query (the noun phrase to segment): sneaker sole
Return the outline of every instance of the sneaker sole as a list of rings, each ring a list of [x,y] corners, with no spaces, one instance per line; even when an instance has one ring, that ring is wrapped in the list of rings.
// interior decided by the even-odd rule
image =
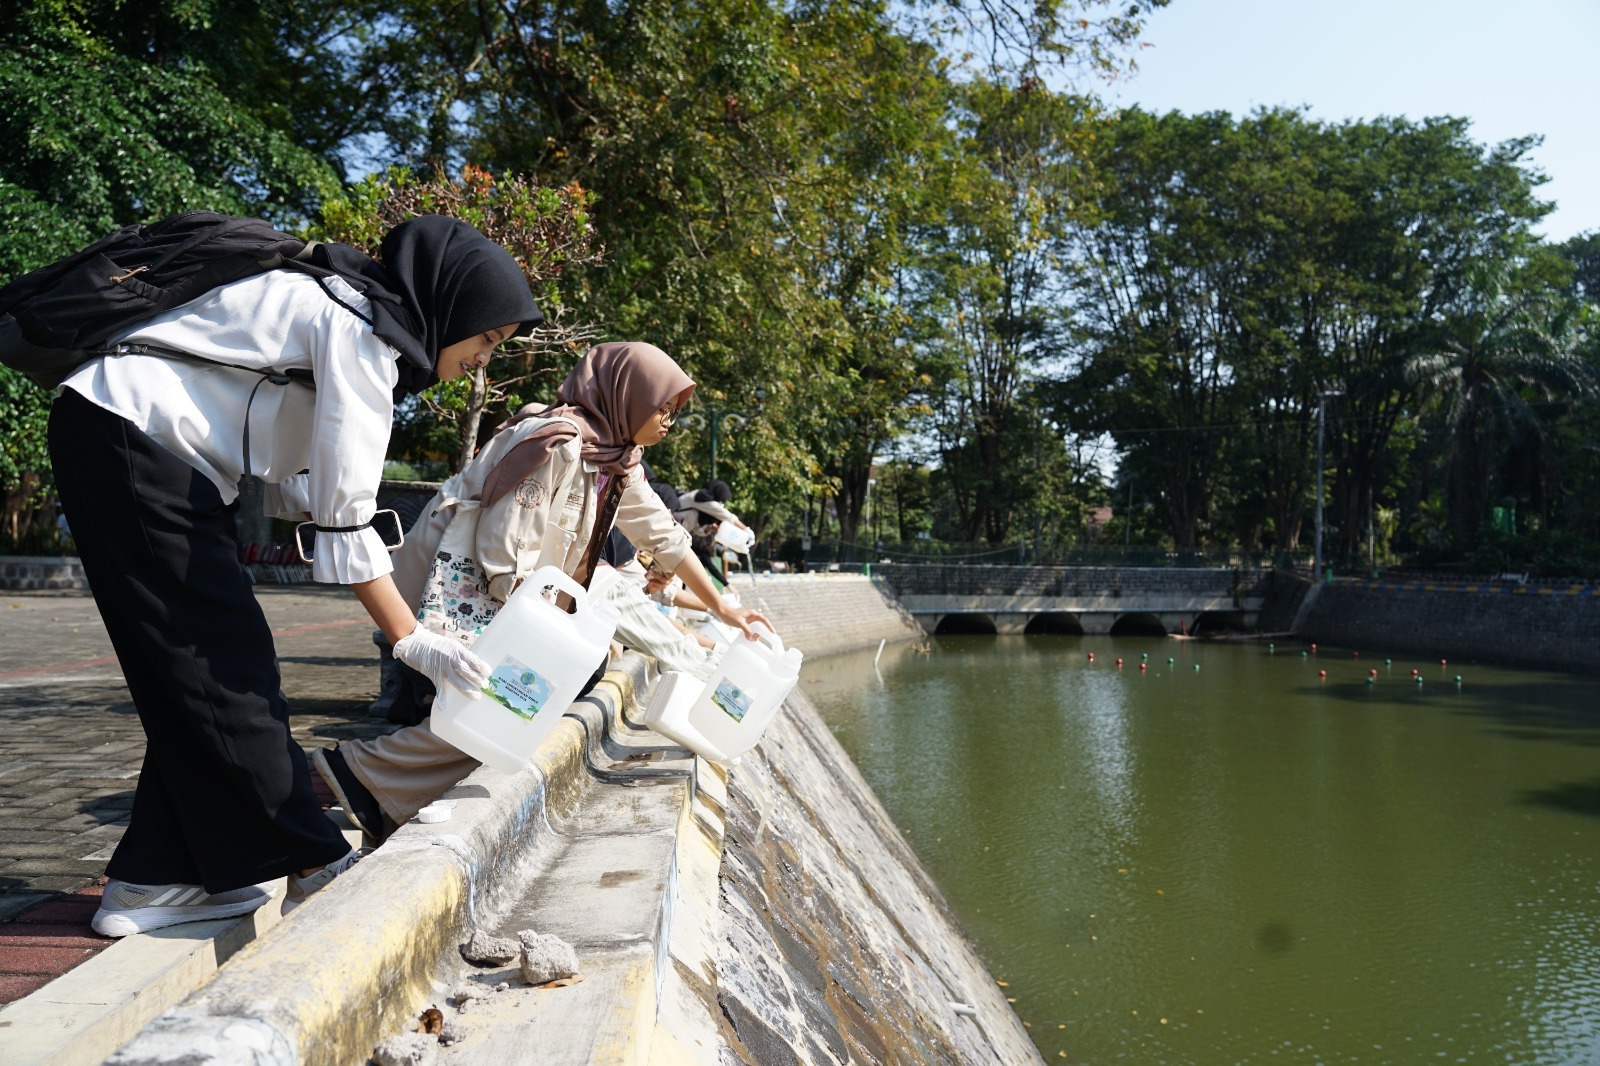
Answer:
[[[120,937],[186,923],[239,916],[253,912],[270,901],[271,896],[264,893],[261,898],[205,907],[154,907],[121,912],[97,911],[91,922],[92,928],[103,936]]]

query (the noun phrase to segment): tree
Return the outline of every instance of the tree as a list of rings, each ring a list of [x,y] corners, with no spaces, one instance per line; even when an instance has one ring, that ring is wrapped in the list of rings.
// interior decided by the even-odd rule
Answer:
[[[1290,286],[1306,275],[1305,184],[1312,164],[1294,112],[1271,112],[1241,123],[1224,114],[1154,116],[1133,109],[1116,117],[1093,146],[1094,200],[1090,223],[1063,235],[1064,254],[1076,268],[1080,355],[1056,404],[1061,419],[1082,434],[1110,434],[1122,453],[1126,477],[1158,493],[1177,547],[1197,546],[1218,507],[1218,488],[1229,473],[1260,494],[1247,502],[1291,528],[1303,488],[1304,449],[1276,447],[1301,419],[1306,387],[1293,317],[1302,308]],[[1260,432],[1254,439],[1240,430],[1253,424]]]
[[[1159,484],[1177,545],[1196,544],[1206,532],[1248,542],[1269,526],[1282,547],[1294,546],[1305,508],[1311,423],[1323,390],[1343,389],[1330,439],[1334,523],[1342,553],[1355,553],[1376,493],[1394,480],[1396,435],[1416,417],[1417,381],[1406,374],[1407,360],[1423,351],[1464,290],[1471,263],[1514,261],[1532,245],[1528,227],[1547,209],[1532,195],[1538,179],[1522,164],[1529,140],[1485,148],[1472,141],[1460,119],[1318,124],[1293,111],[1265,111],[1249,117],[1122,114],[1097,145],[1095,223],[1083,231],[1069,253],[1081,273],[1082,361],[1072,378],[1080,430],[1113,434],[1137,484]]]
[[[477,452],[483,428],[483,414],[492,405],[521,406],[524,389],[549,367],[545,361],[554,353],[581,352],[595,336],[590,325],[565,322],[558,280],[570,267],[600,261],[602,250],[594,246],[588,211],[592,196],[577,184],[551,190],[514,175],[497,178],[480,168],[466,167],[459,182],[437,174],[426,180],[400,168],[365,180],[348,195],[326,203],[315,236],[351,244],[379,259],[382,235],[405,219],[427,214],[445,215],[465,221],[510,252],[522,267],[547,319],[546,327],[535,330],[531,338],[510,342],[489,368],[479,367],[471,376],[433,389],[421,402],[438,420],[428,427],[435,442],[446,438],[453,468],[459,469]]]
[[[1112,79],[1134,65],[1130,57],[1149,11],[1166,6],[1169,0],[1037,0],[1023,9],[990,1],[924,3],[906,3],[897,13],[900,27],[911,37],[936,41],[986,77],[1037,77],[1057,70]]]
[[[202,207],[292,221],[337,185],[327,161],[219,90],[202,61],[157,51],[147,39],[124,32],[137,7],[62,0],[26,0],[0,12],[0,137],[8,147],[0,162],[0,278],[9,278],[59,258],[124,224]],[[49,396],[7,368],[0,368],[0,388],[7,394],[8,424],[0,456],[0,489],[6,497],[5,532],[15,542],[29,520],[48,512],[50,482],[42,432]],[[208,7],[185,4],[186,17],[201,19]]]
[[[1438,324],[1470,289],[1469,275],[1477,264],[1513,261],[1526,255],[1536,241],[1529,228],[1551,209],[1534,195],[1541,178],[1527,168],[1526,157],[1538,138],[1521,138],[1486,147],[1471,139],[1467,120],[1445,118],[1413,122],[1399,118],[1344,124],[1336,129],[1344,150],[1327,164],[1331,192],[1351,206],[1333,233],[1331,251],[1340,285],[1323,344],[1328,358],[1326,382],[1344,384],[1339,431],[1333,438],[1333,521],[1339,530],[1338,552],[1356,555],[1375,490],[1387,466],[1387,452],[1399,425],[1414,417],[1419,397],[1406,371],[1410,358],[1432,348]]]
[[[1421,387],[1429,405],[1439,412],[1450,443],[1446,470],[1447,498],[1455,531],[1470,543],[1486,515],[1492,495],[1496,456],[1510,443],[1536,450],[1544,431],[1537,403],[1595,396],[1597,381],[1579,350],[1578,306],[1531,270],[1516,271],[1511,263],[1476,263],[1468,269],[1466,290],[1440,327],[1433,350],[1411,356],[1406,366],[1408,378]]]
[[[201,63],[152,64],[143,56],[119,51],[104,32],[108,24],[68,0],[32,0],[0,17],[0,135],[10,147],[0,162],[0,276],[11,276],[58,257],[130,221],[148,221],[184,210],[204,208],[291,221],[338,186],[328,162],[221,92]]]
[[[1571,265],[1571,278],[1567,288],[1571,294],[1593,306],[1600,306],[1600,232],[1591,232],[1575,236],[1558,246],[1558,252]]]
[[[929,88],[966,64],[974,31],[1000,43],[989,54],[1014,73],[1035,64],[1104,71],[1132,40],[1148,4],[1053,0],[1022,15],[999,7],[824,3],[782,6],[751,0],[714,0],[691,8],[658,0],[615,6],[510,0],[493,6],[457,2],[397,4],[419,69],[436,73],[411,104],[427,136],[406,143],[437,158],[455,153],[498,172],[533,174],[550,186],[578,180],[595,193],[594,224],[611,255],[603,272],[577,271],[571,299],[614,334],[648,338],[672,352],[700,382],[700,397],[746,410],[757,388],[768,395],[760,417],[724,441],[723,455],[739,469],[738,504],[761,512],[795,504],[808,494],[842,492],[846,522],[855,522],[874,439],[896,432],[917,402],[922,370],[905,329],[905,231],[950,122]],[[704,439],[676,433],[654,456],[686,482],[704,473]],[[851,417],[839,418],[841,396],[853,400]]]
[[[1008,443],[1017,435],[1020,403],[1031,376],[1058,351],[1060,276],[1055,255],[1057,237],[1074,221],[1074,184],[1081,145],[1089,130],[1087,101],[1051,92],[1035,81],[1014,89],[993,82],[974,82],[961,90],[959,159],[941,193],[949,201],[948,213],[931,236],[923,273],[925,313],[931,318],[926,344],[945,375],[933,416],[946,486],[954,502],[965,539],[1003,543],[1026,480],[1009,464]]]

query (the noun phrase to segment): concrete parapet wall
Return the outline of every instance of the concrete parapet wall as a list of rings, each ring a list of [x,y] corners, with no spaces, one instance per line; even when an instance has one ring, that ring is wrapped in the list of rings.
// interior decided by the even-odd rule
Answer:
[[[941,564],[884,565],[875,569],[875,576],[884,581],[898,596],[986,596],[1054,599],[1119,599],[1139,597],[1221,599],[1264,596],[1269,571],[1218,568],[1126,567],[965,566]]]
[[[780,575],[762,574],[734,577],[730,587],[739,595],[742,605],[757,609],[769,617],[787,645],[802,649],[809,657],[873,646],[881,640],[897,641],[922,637],[924,631],[879,580],[856,574],[815,574]]]
[[[1371,581],[1342,579],[1323,585],[1298,634],[1313,641],[1362,648],[1389,649],[1397,652],[1600,673],[1600,587],[1585,585],[1531,587],[1522,585]]]
[[[80,560],[76,557],[14,556],[0,556],[0,588],[8,590],[60,590],[87,589],[87,582],[84,576]]]
[[[980,615],[1000,634],[1026,632],[1037,618],[1057,627],[1069,620],[1079,632],[1090,634],[1112,633],[1121,619],[1149,615],[1170,633],[1191,628],[1202,615],[1228,616],[1235,627],[1250,627],[1267,596],[1271,571],[1251,569],[1188,568],[999,566],[962,566],[943,564],[899,564],[881,566],[876,575],[895,595],[899,603],[927,629],[938,633],[952,617],[967,627]]]

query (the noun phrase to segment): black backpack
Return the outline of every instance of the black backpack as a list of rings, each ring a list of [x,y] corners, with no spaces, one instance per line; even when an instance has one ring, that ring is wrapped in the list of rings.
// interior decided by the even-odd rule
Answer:
[[[317,275],[330,273],[305,262],[315,245],[276,230],[264,221],[197,210],[149,224],[127,226],[75,254],[17,278],[0,289],[0,362],[21,372],[44,388],[54,388],[76,368],[99,354],[111,338],[127,333],[143,322],[228,283],[283,266],[299,267]]]

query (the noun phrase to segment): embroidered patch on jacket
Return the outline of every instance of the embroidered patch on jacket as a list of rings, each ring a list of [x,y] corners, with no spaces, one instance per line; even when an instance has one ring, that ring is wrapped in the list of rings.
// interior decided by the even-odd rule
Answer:
[[[530,509],[540,508],[545,504],[548,498],[548,490],[542,480],[534,477],[525,480],[519,484],[515,491],[515,500],[520,506]]]

